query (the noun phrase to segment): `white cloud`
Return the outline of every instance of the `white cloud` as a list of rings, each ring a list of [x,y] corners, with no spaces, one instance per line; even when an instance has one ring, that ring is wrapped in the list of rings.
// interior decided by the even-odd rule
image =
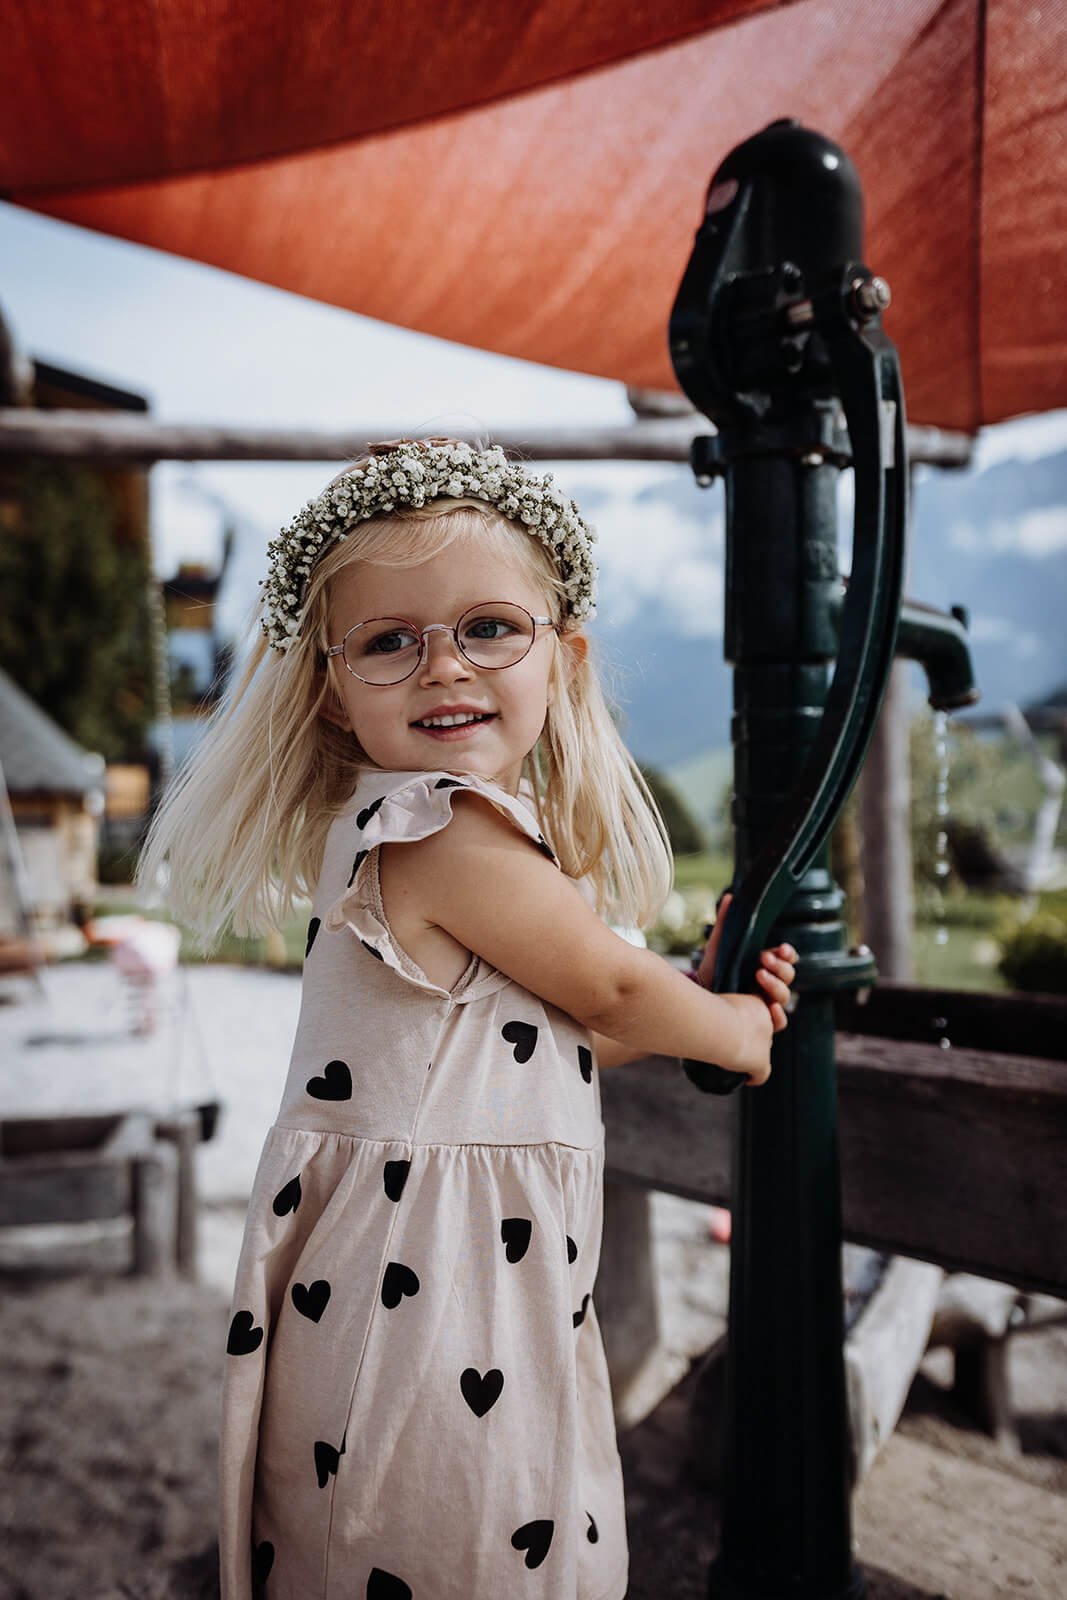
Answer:
[[[720,499],[709,499],[706,520],[684,515],[668,500],[636,499],[637,493],[658,483],[675,483],[678,477],[659,466],[630,463],[573,473],[570,463],[560,467],[558,476],[581,505],[581,477],[610,496],[596,507],[595,518],[598,534],[596,553],[601,572],[599,613],[614,625],[624,625],[654,598],[668,607],[684,637],[721,637],[723,628],[723,577],[724,523]]]
[[[971,554],[997,555],[1008,553],[1039,560],[1067,550],[1067,506],[1040,508],[1022,512],[1015,518],[997,518],[980,529],[967,519],[956,519],[949,525],[949,541],[952,547]]]
[[[1043,557],[1067,550],[1067,506],[1028,511],[1021,515],[1014,524],[1018,552],[1032,557]]]
[[[1022,630],[1011,619],[978,614],[970,619],[968,633],[972,642],[977,643],[1003,646],[1017,657],[1028,659],[1038,654],[1042,647],[1042,640],[1035,633]]]
[[[1010,420],[980,430],[976,439],[973,466],[979,473],[1003,460],[1034,460],[1067,449],[1067,409],[1040,414],[1032,414]]]

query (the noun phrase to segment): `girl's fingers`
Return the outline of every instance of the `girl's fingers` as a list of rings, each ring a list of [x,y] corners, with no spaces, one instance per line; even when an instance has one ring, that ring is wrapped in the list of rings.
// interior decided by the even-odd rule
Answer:
[[[790,985],[765,968],[759,968],[757,972],[757,978],[769,999],[784,1006],[790,998]]]
[[[785,1030],[788,1025],[788,1019],[783,1007],[775,1002],[770,1007],[770,1011],[774,1032],[777,1033]]]
[[[795,978],[795,969],[792,964],[769,951],[763,951],[761,958],[763,964],[759,971],[766,971],[777,977],[787,985],[791,985]]]

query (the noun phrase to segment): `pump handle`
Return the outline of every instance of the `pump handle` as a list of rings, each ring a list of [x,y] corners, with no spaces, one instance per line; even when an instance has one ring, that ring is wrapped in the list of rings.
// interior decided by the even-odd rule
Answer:
[[[825,344],[847,423],[855,470],[855,503],[852,571],[841,616],[837,664],[817,732],[786,809],[736,890],[725,921],[711,987],[714,992],[740,992],[749,985],[771,929],[828,836],[856,780],[871,741],[893,662],[903,585],[907,515],[907,451],[903,392],[896,350],[877,322],[855,322],[855,281],[870,281],[871,273],[859,263],[847,263],[811,295],[815,324]],[[743,1075],[696,1060],[683,1061],[686,1076],[703,1092],[731,1093],[745,1081]]]

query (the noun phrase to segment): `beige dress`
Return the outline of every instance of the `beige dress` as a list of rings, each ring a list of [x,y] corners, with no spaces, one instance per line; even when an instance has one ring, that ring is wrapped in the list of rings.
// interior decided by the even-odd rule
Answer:
[[[597,1070],[587,1030],[475,955],[450,992],[430,981],[394,940],[383,912],[376,845],[428,836],[448,824],[457,787],[483,794],[549,857],[529,799],[467,774],[365,771],[353,799],[331,827],[309,928],[299,1025],[278,1118],[267,1135],[252,1193],[235,1285],[222,1398],[219,1535],[223,1600],[624,1600],[628,1571],[623,1485],[604,1350],[592,1299],[602,1233],[604,1135]]]

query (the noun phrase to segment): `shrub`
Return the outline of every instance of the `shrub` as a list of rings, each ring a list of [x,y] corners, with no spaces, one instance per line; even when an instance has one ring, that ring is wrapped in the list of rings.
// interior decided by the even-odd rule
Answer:
[[[1036,914],[1006,933],[1001,939],[1002,949],[999,969],[1007,981],[1017,989],[1052,994],[1067,994],[1067,921],[1047,911]]]

